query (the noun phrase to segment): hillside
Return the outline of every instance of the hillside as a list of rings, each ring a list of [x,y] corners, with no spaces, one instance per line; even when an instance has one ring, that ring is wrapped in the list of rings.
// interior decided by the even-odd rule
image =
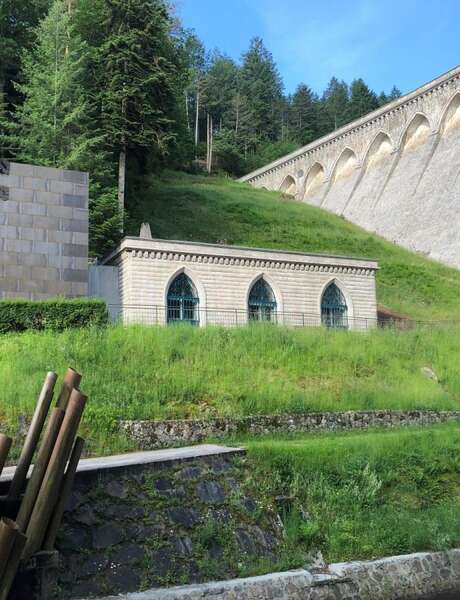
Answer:
[[[119,419],[207,418],[217,416],[244,416],[253,414],[302,413],[313,411],[330,411],[396,409],[406,410],[423,409],[460,410],[460,340],[449,331],[428,329],[400,332],[379,329],[368,333],[333,331],[318,328],[290,329],[263,323],[249,327],[228,329],[222,328],[115,326],[104,329],[68,330],[62,333],[47,331],[0,336],[0,380],[2,384],[2,400],[0,410],[0,428],[15,433],[21,415],[31,415],[44,373],[52,369],[62,373],[69,364],[85,375],[82,390],[90,397],[85,416],[85,427],[93,453],[113,453],[123,448],[123,441],[113,435]],[[428,367],[434,371],[439,381],[427,377],[423,370]]]
[[[387,431],[378,430],[342,434],[274,436],[235,439],[248,448],[249,455],[260,470],[261,487],[272,495],[295,499],[284,516],[287,534],[285,559],[289,568],[305,565],[305,553],[321,550],[328,561],[365,559],[413,552],[457,547],[460,542],[460,475],[458,461],[460,446],[460,427],[456,424],[443,426]]]
[[[210,242],[222,242],[240,245],[375,258],[379,260],[380,270],[377,277],[378,304],[421,320],[460,320],[460,272],[400,248],[347,222],[343,219],[318,208],[296,202],[278,193],[261,190],[224,178],[188,175],[175,172],[166,172],[160,177],[144,178],[132,186],[130,194],[131,218],[128,227],[128,234],[138,235],[140,222],[150,221],[153,237]]]

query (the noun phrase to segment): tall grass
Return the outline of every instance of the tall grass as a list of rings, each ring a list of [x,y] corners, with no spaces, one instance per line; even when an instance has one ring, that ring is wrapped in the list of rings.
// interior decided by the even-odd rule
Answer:
[[[400,332],[376,330],[366,334],[318,329],[293,330],[266,324],[237,329],[216,328],[120,326],[103,329],[69,330],[62,333],[34,332],[0,337],[0,427],[14,432],[19,415],[31,414],[45,371],[54,369],[62,374],[69,364],[84,373],[83,388],[90,398],[85,420],[87,429],[104,447],[104,452],[113,450],[113,435],[118,419],[203,418],[215,416],[241,416],[253,414],[293,413],[370,409],[460,409],[460,338],[448,331],[422,331]],[[440,381],[429,379],[421,371],[426,366],[435,372]]]
[[[320,549],[329,561],[338,561],[374,557],[425,550],[440,550],[460,545],[460,427],[456,424],[421,429],[381,431],[315,436],[274,436],[256,439],[240,439],[246,446],[267,494],[288,496],[292,501],[284,515],[287,531],[285,554],[288,566],[297,566]]]
[[[377,290],[379,303],[422,320],[460,320],[460,272],[403,249],[324,210],[288,199],[279,193],[256,189],[224,178],[196,176],[168,172],[161,177],[142,178],[138,186],[132,186],[132,219],[129,226],[130,234],[138,235],[140,222],[150,221],[154,237],[236,244],[261,247],[376,258],[381,266],[377,276]]]

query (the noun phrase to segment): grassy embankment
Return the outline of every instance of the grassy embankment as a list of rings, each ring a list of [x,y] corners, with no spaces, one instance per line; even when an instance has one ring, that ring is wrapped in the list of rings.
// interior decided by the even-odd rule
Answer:
[[[56,370],[62,374],[70,364],[84,374],[83,389],[90,397],[85,420],[85,428],[92,441],[92,452],[110,453],[124,448],[117,436],[113,435],[118,419],[206,418],[212,416],[242,416],[251,414],[298,413],[313,411],[340,411],[354,409],[437,409],[460,410],[460,338],[445,330],[419,330],[399,333],[387,330],[375,330],[366,334],[310,328],[295,330],[264,324],[238,329],[209,328],[197,329],[190,326],[162,327],[110,327],[106,329],[70,330],[60,334],[49,332],[0,336],[0,376],[1,386],[0,427],[14,432],[19,414],[31,414],[45,371]],[[424,366],[434,370],[439,381],[428,378],[422,372]]]
[[[291,497],[284,519],[287,532],[282,568],[304,565],[307,556],[321,550],[329,562],[372,558],[425,550],[440,550],[460,546],[460,428],[458,424],[421,428],[310,436],[305,435],[235,440],[246,445],[261,483],[259,487],[267,494]]]
[[[449,268],[400,248],[326,211],[287,198],[278,193],[255,189],[224,178],[196,176],[168,172],[161,177],[144,178],[131,191],[132,217],[128,232],[138,236],[141,221],[150,221],[154,237],[211,242],[225,241],[230,244],[377,258],[381,268],[377,276],[378,301],[389,308],[422,320],[460,320],[460,271]]]

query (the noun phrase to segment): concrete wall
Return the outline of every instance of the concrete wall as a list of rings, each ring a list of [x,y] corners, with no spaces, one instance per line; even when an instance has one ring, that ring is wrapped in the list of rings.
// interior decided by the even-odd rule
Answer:
[[[95,298],[104,299],[107,305],[110,319],[115,321],[120,315],[120,307],[121,303],[119,285],[119,269],[115,266],[109,266],[91,265],[89,268],[89,280],[88,295]]]
[[[339,286],[347,302],[350,327],[363,328],[374,326],[376,318],[375,274],[377,263],[371,260],[263,250],[187,242],[125,238],[118,249],[106,260],[106,264],[116,264],[119,268],[120,295],[125,319],[148,322],[165,322],[165,304],[170,283],[178,273],[184,271],[192,280],[199,294],[200,324],[217,324],[230,325],[246,323],[248,295],[253,284],[262,275],[271,286],[276,297],[278,322],[293,326],[316,325],[321,324],[320,311],[322,293],[332,280]]]
[[[302,201],[344,216],[351,221],[400,245],[455,267],[460,268],[460,66],[409,94],[270,164],[242,178],[256,187],[283,191]]]
[[[43,299],[59,296],[87,296],[88,285],[88,177],[86,173],[0,161],[0,298],[16,298]]]

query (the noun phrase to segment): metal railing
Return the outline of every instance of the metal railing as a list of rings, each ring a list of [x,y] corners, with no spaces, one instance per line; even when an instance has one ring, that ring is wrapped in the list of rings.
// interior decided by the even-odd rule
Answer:
[[[161,325],[188,322],[193,325],[198,326],[210,325],[231,327],[248,325],[262,321],[293,327],[309,327],[330,326],[330,323],[324,321],[319,314],[312,314],[301,312],[289,312],[273,311],[269,313],[270,318],[259,319],[250,310],[236,309],[204,308],[197,306],[187,311],[186,319],[173,318],[171,310],[164,306],[156,305],[136,305],[127,304],[123,305],[108,305],[111,320],[126,324],[139,323],[149,325]],[[378,326],[378,320],[374,318],[347,318],[342,321],[340,329],[356,329],[363,330],[372,329]]]

